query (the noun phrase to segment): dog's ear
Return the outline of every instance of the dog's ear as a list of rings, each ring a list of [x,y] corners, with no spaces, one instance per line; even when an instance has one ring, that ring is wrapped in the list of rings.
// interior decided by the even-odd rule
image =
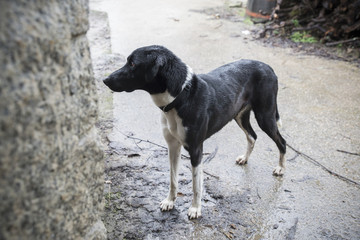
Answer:
[[[151,82],[155,77],[158,73],[160,68],[164,65],[164,62],[162,58],[163,57],[157,56],[152,58],[154,59],[153,62],[154,62],[152,67],[149,69],[147,71],[145,75],[145,81],[147,82]]]

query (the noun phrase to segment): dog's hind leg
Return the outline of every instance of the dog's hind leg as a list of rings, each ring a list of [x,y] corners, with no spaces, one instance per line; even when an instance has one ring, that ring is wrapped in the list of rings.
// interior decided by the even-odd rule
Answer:
[[[161,210],[164,211],[168,211],[172,209],[173,209],[175,200],[177,195],[178,181],[178,174],[181,145],[181,143],[174,137],[171,134],[167,127],[166,119],[164,118],[162,119],[163,129],[163,134],[166,141],[168,145],[168,151],[170,166],[170,184],[168,196],[160,203]]]
[[[238,164],[242,165],[246,164],[252,151],[255,144],[256,138],[257,140],[257,136],[256,134],[252,128],[250,122],[250,114],[251,110],[250,106],[248,106],[241,110],[235,118],[235,120],[239,126],[244,132],[246,134],[247,142],[247,149],[245,154],[237,157],[236,162]]]
[[[279,166],[278,166],[274,169],[273,174],[277,176],[281,176],[284,174],[285,170],[285,164],[286,142],[281,135],[278,129],[276,118],[276,113],[263,109],[265,111],[258,111],[254,108],[255,116],[260,127],[276,144],[278,148],[280,153],[279,162]],[[270,108],[265,108],[268,109],[272,109]]]

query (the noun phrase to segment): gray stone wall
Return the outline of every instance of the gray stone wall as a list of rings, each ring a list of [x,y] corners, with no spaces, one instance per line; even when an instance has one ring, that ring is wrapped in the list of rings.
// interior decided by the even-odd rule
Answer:
[[[103,154],[98,145],[95,123],[98,115],[96,92],[86,33],[89,27],[88,18],[89,8],[87,0],[40,0],[36,1],[26,0],[1,0],[0,5],[0,217],[0,239],[106,239],[105,229],[100,219],[100,215],[103,207]]]

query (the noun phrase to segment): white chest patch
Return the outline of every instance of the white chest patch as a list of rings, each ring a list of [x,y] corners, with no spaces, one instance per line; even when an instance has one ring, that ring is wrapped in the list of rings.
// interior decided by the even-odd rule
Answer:
[[[177,111],[173,109],[166,113],[162,113],[162,118],[161,120],[163,131],[165,127],[166,128],[170,134],[180,142],[183,146],[187,146],[186,141],[185,143],[186,137],[186,131],[187,131],[186,127],[184,127],[182,123],[182,119],[178,116]]]
[[[171,136],[175,138],[179,141],[180,141],[183,146],[186,146],[186,129],[183,125],[182,123],[182,119],[178,116],[176,109],[173,109],[166,113],[162,112],[162,114],[161,121],[163,130],[167,129]],[[165,93],[155,94],[151,95],[152,99],[154,102],[158,107],[167,105],[167,104],[171,103],[174,99],[168,92],[168,91],[163,92]]]
[[[163,132],[170,135],[178,140],[183,146],[187,146],[186,141],[185,143],[186,137],[186,133],[187,129],[183,126],[182,119],[178,115],[176,109],[172,109],[166,113],[162,112],[161,124],[162,123]],[[167,89],[165,92],[157,94],[151,94],[152,100],[158,107],[162,107],[167,105],[174,101],[175,97],[171,96]],[[190,67],[186,65],[187,71],[186,78],[182,85],[182,91],[186,85],[190,84],[193,77],[193,72]]]

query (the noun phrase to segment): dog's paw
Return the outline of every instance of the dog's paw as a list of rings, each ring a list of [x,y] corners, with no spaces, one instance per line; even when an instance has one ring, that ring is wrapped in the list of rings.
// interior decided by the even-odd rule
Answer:
[[[237,156],[236,163],[240,165],[245,165],[246,164],[248,160],[245,155],[243,155],[238,157]]]
[[[163,200],[160,204],[161,211],[169,211],[173,209],[174,205],[174,201],[170,200],[169,201],[167,197],[166,199]]]
[[[201,215],[201,207],[190,207],[190,209],[188,211],[188,215],[189,219],[196,219],[200,217]]]
[[[285,172],[285,168],[283,167],[277,166],[273,171],[273,175],[276,176],[283,176]]]

